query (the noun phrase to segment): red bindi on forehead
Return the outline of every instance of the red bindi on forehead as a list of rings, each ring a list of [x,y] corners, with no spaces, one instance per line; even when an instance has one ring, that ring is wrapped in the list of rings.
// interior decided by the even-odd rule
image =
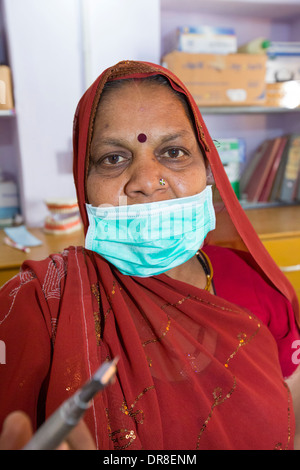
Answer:
[[[141,143],[142,143],[146,142],[147,138],[147,137],[144,133],[140,133],[137,138],[137,140]]]

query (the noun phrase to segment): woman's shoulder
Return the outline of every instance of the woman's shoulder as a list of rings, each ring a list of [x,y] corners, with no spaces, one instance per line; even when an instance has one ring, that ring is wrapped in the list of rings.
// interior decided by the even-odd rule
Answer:
[[[257,314],[267,325],[277,317],[282,315],[283,310],[290,308],[289,302],[281,292],[276,288],[263,271],[257,264],[250,253],[228,248],[216,246],[210,246],[205,248],[206,253],[210,258],[214,271],[214,281],[217,294],[226,299],[250,310]]]
[[[213,245],[208,245],[203,248],[211,260],[215,269],[214,269],[216,276],[223,278],[240,279],[241,281],[245,280],[245,276],[249,281],[249,275],[253,279],[273,287],[273,285],[260,266],[256,262],[249,252],[221,246]]]
[[[68,276],[70,262],[75,255],[79,253],[83,256],[84,251],[84,247],[69,247],[61,252],[51,254],[45,258],[40,260],[27,260],[21,265],[18,273],[3,285],[0,289],[0,301],[1,305],[0,320],[0,325],[5,324],[15,318],[17,322],[34,323],[40,315],[42,316],[48,325],[49,330],[51,330],[53,321],[58,316],[62,297],[63,297]]]
[[[222,263],[222,260],[231,260],[246,265],[253,264],[251,255],[248,251],[244,251],[228,247],[217,245],[208,245],[203,246],[203,250],[211,257],[216,261],[218,260]]]
[[[21,265],[18,273],[4,284],[0,289],[1,295],[5,292],[10,292],[15,289],[21,289],[24,291],[25,286],[34,285],[36,289],[41,289],[46,299],[54,295],[55,291],[58,296],[58,290],[61,291],[61,285],[66,277],[67,276],[69,261],[75,251],[81,252],[85,251],[83,247],[72,247],[67,248],[60,252],[50,254],[46,257],[40,260],[29,259],[24,261]]]
[[[250,311],[258,317],[269,329],[277,342],[280,352],[281,362],[288,366],[289,373],[294,366],[291,362],[291,348],[294,340],[299,338],[299,330],[297,326],[294,313],[290,302],[272,283],[265,274],[252,257],[250,253],[228,248],[216,246],[208,246],[204,248],[211,261],[214,271],[214,281],[217,295]]]

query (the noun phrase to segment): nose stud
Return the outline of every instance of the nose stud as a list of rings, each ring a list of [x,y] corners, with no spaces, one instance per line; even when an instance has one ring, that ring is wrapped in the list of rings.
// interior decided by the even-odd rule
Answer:
[[[164,186],[166,183],[164,179],[162,177],[159,181],[159,184],[162,186]]]

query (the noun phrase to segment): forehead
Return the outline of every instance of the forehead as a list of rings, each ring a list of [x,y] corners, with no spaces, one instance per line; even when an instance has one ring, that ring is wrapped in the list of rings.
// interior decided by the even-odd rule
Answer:
[[[107,128],[111,119],[119,122],[124,119],[128,121],[133,125],[140,119],[144,119],[145,123],[153,118],[164,121],[180,121],[192,124],[192,120],[187,106],[168,86],[141,80],[136,81],[126,82],[114,88],[114,87],[108,89],[100,100],[97,110],[95,122],[98,128],[103,126]]]
[[[180,101],[177,95],[180,92],[175,92],[171,86],[167,81],[156,81],[150,78],[151,79],[127,79],[114,81],[106,83],[100,101],[100,103],[109,98],[116,96],[120,97],[125,94],[127,94],[138,97],[140,95],[156,94],[167,95],[176,100]]]

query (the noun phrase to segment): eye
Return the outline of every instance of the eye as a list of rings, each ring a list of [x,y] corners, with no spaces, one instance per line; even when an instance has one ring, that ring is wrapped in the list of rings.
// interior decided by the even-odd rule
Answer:
[[[179,159],[185,157],[187,154],[187,152],[180,148],[178,148],[174,147],[176,148],[171,148],[166,150],[161,156],[164,157],[170,158],[176,160],[174,159]]]
[[[97,163],[99,165],[110,166],[114,166],[122,163],[127,159],[122,156],[118,154],[110,154],[112,155],[108,155],[100,159]]]

